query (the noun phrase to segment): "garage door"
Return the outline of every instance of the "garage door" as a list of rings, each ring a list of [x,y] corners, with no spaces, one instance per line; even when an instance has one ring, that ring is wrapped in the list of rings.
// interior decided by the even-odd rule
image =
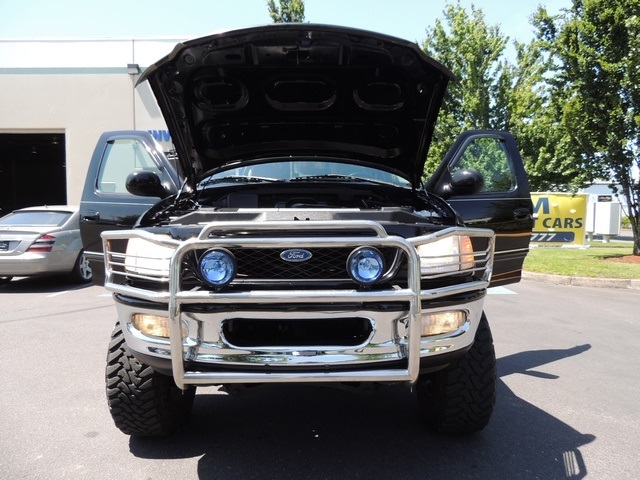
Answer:
[[[66,173],[65,135],[60,133],[17,134],[0,133],[0,215],[4,215],[15,209],[29,206],[42,205],[67,204]]]

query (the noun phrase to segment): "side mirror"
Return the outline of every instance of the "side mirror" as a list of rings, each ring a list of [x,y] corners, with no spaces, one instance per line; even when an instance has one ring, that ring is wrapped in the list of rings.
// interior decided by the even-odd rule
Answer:
[[[127,176],[126,183],[126,188],[128,192],[134,195],[141,196],[165,198],[171,193],[163,186],[159,177],[155,172],[149,171],[141,170],[132,172]]]
[[[462,169],[452,173],[450,182],[441,186],[437,192],[442,198],[448,198],[454,195],[472,195],[482,191],[484,184],[484,179],[481,173],[476,170],[470,169]]]
[[[465,195],[471,195],[480,192],[484,186],[484,179],[481,173],[476,170],[468,169],[463,169],[455,172],[452,176],[450,184],[454,194]]]

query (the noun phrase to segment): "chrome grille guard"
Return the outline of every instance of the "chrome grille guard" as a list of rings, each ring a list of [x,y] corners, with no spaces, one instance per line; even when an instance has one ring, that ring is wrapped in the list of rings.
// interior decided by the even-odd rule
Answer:
[[[102,233],[105,256],[105,287],[112,292],[168,304],[171,355],[174,379],[178,386],[240,383],[309,382],[408,381],[412,383],[418,379],[420,360],[421,301],[487,288],[491,277],[495,236],[492,230],[452,227],[410,239],[388,235],[380,223],[371,221],[289,221],[285,222],[212,222],[204,225],[197,238],[180,241],[139,229],[122,231],[106,231]],[[181,332],[181,305],[186,304],[218,304],[349,303],[358,302],[408,302],[409,328],[404,355],[407,360],[407,368],[358,371],[296,372],[206,372],[184,371],[185,352]],[[377,247],[394,247],[405,253],[407,261],[407,287],[379,291],[348,289],[289,290],[251,290],[236,292],[212,291],[184,291],[180,289],[181,266],[184,255],[193,250],[217,247],[289,248],[293,245],[297,248],[319,248],[372,246]],[[473,252],[476,266],[464,272],[473,272],[473,281],[461,277],[459,284],[421,290],[420,257],[416,249],[417,245],[433,243],[444,238],[461,235],[484,238],[488,241],[485,249]],[[169,268],[144,268],[144,274],[127,272],[127,254],[112,248],[113,242],[135,238],[143,239],[156,245],[175,249],[172,255],[168,256]],[[260,236],[260,232],[275,231],[368,230],[376,236],[319,237],[299,236],[269,238]],[[158,286],[153,290],[126,285],[127,276],[145,280]],[[434,279],[453,274],[434,273],[423,275],[424,279]],[[217,232],[229,234],[235,232],[243,235],[217,237]],[[460,253],[457,264],[461,266],[464,262]]]

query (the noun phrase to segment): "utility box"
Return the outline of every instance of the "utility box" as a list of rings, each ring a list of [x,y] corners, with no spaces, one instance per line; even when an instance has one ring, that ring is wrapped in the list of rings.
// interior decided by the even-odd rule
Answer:
[[[617,202],[597,202],[595,205],[595,218],[594,233],[604,235],[619,235],[621,232],[621,204]]]
[[[619,202],[596,202],[594,205],[594,234],[603,236],[603,241],[608,243],[610,237],[619,235],[621,232],[621,218],[622,220],[621,205]]]
[[[605,244],[613,237],[621,234],[622,207],[621,203],[614,200],[612,195],[589,194],[589,202],[586,215],[585,232],[589,241],[593,241],[593,235],[601,235]]]

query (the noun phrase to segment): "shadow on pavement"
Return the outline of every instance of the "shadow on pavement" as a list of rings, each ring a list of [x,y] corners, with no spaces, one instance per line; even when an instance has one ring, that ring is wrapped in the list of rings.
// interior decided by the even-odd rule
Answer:
[[[582,434],[548,413],[518,397],[500,380],[498,387],[498,400],[491,423],[479,434],[467,436],[448,436],[429,433],[421,425],[414,395],[404,386],[383,387],[369,395],[313,386],[265,386],[238,397],[209,393],[197,395],[190,424],[170,438],[154,439],[130,438],[130,451],[138,457],[166,459],[200,457],[198,465],[199,478],[234,479],[371,478],[441,478],[472,479],[584,478],[588,471],[579,448],[595,439],[594,435]],[[531,369],[589,350],[589,344],[564,350],[527,351],[499,359],[499,372],[502,377],[516,373],[532,374]],[[542,375],[552,381],[555,377]]]
[[[0,296],[4,293],[55,293],[65,291],[82,289],[94,285],[90,282],[80,284],[71,282],[66,276],[44,276],[42,277],[21,277],[15,278],[7,283],[0,283]]]

